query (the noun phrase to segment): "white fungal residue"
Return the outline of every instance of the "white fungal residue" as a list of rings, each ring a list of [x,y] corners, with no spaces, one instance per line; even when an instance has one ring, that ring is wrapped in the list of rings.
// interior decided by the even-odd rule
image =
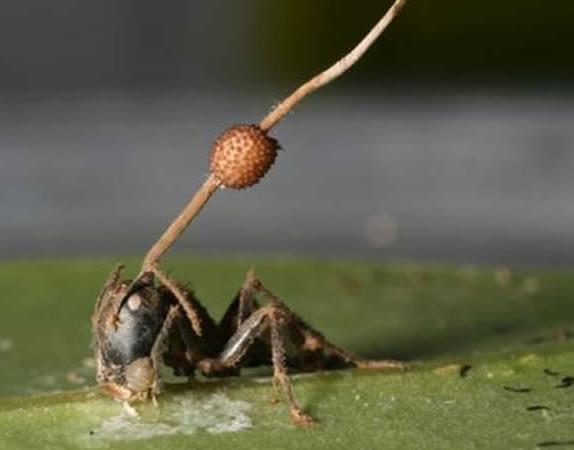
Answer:
[[[93,435],[95,439],[115,440],[124,440],[145,439],[157,436],[168,435],[174,434],[174,427],[167,424],[159,423],[149,424],[133,417],[132,415],[126,413],[110,418],[103,422],[100,428],[93,431]]]
[[[140,440],[160,436],[180,434],[189,435],[201,430],[211,433],[223,433],[240,431],[252,427],[252,421],[247,414],[252,406],[244,401],[233,401],[220,392],[205,398],[198,399],[188,396],[175,397],[162,405],[150,415],[147,410],[143,413],[135,416],[125,411],[118,415],[104,420],[99,427],[92,429],[90,436],[91,445],[96,446],[104,441]]]

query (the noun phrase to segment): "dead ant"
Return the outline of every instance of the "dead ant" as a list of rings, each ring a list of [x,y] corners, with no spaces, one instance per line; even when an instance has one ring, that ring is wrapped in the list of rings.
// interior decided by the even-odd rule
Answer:
[[[267,134],[302,98],[337,77],[358,60],[398,13],[407,0],[397,0],[368,34],[353,50],[334,65],[304,84],[266,116],[258,125],[237,125],[220,134],[211,151],[211,174],[181,213],[152,247],[144,259],[140,273],[133,281],[121,279],[123,267],[119,267],[110,274],[97,299],[92,321],[98,381],[106,393],[119,400],[126,401],[153,399],[163,389],[158,369],[161,362],[172,368],[175,375],[192,377],[196,369],[206,376],[226,376],[238,374],[241,368],[272,364],[274,385],[279,385],[285,394],[291,415],[296,424],[305,426],[315,423],[295,402],[286,368],[308,371],[346,367],[373,368],[406,368],[404,363],[388,360],[376,361],[364,360],[333,344],[294,313],[250,272],[220,322],[216,323],[190,290],[158,268],[161,258],[199,212],[212,195],[221,187],[243,189],[258,183],[275,161],[279,143]],[[256,296],[265,298],[267,302],[261,306]],[[290,354],[286,353],[287,344],[295,350]]]
[[[121,401],[145,400],[161,393],[162,385],[157,369],[162,361],[173,370],[175,375],[191,377],[197,368],[206,377],[237,375],[241,368],[272,364],[274,381],[280,385],[286,397],[292,418],[298,425],[310,425],[314,420],[302,411],[295,401],[287,373],[287,367],[302,371],[310,371],[349,367],[385,369],[390,368],[404,369],[406,364],[390,360],[378,361],[362,360],[354,354],[331,343],[320,333],[309,326],[256,278],[252,271],[248,272],[244,283],[235,296],[220,322],[216,323],[191,291],[179,285],[185,297],[185,304],[179,303],[171,291],[162,285],[155,286],[151,272],[142,277],[136,285],[120,280],[123,266],[111,273],[98,299],[93,317],[93,323],[97,368],[97,379],[106,393]],[[201,325],[201,336],[194,329],[186,311],[192,311]],[[259,293],[269,301],[262,306],[256,299]],[[287,344],[295,350],[288,355],[286,351]]]

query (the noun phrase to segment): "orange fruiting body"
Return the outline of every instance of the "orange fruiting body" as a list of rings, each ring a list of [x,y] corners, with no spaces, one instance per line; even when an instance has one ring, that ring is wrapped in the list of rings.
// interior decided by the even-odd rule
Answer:
[[[257,125],[238,124],[224,131],[216,140],[212,147],[210,155],[210,169],[220,182],[222,186],[235,189],[243,189],[251,186],[259,182],[276,160],[278,145],[277,140],[270,137]]]

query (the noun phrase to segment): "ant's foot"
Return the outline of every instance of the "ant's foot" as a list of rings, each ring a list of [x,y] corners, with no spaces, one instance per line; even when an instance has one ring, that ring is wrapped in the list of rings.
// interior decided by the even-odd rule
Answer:
[[[306,428],[313,427],[318,425],[318,421],[298,408],[291,408],[290,412],[293,422],[298,426]]]

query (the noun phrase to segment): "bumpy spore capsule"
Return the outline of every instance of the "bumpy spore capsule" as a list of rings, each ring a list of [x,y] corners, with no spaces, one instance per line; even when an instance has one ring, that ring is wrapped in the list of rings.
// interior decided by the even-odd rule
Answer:
[[[251,186],[259,182],[273,164],[277,155],[278,144],[276,140],[270,137],[256,125],[244,125],[240,124],[232,127],[223,132],[216,140],[211,150],[210,161],[211,172],[217,177],[224,187],[236,189],[243,189]]]

